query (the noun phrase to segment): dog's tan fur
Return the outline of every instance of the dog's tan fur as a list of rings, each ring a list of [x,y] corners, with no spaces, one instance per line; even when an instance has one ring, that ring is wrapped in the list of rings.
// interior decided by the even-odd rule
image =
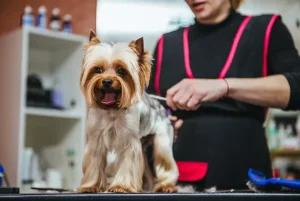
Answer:
[[[154,181],[146,160],[141,140],[148,135],[153,134],[154,156],[154,160],[156,179],[156,184],[153,190],[159,192],[176,192],[175,186],[178,176],[178,170],[172,154],[172,146],[173,132],[170,133],[167,126],[163,127],[153,123],[147,127],[155,133],[148,133],[148,131],[141,131],[139,126],[141,112],[145,104],[141,101],[144,91],[144,87],[148,85],[150,78],[152,59],[150,53],[144,50],[143,39],[141,38],[126,45],[119,45],[115,50],[102,44],[100,40],[92,30],[89,39],[89,43],[84,46],[85,53],[82,65],[82,72],[80,78],[81,89],[85,97],[88,108],[87,131],[87,141],[82,168],[83,170],[83,176],[80,186],[77,191],[81,193],[109,192],[132,193],[143,192],[143,176],[147,179],[148,187],[153,186]],[[108,78],[113,80],[112,88],[116,90],[122,90],[116,105],[109,108],[100,101],[104,95],[97,88],[102,88],[102,80]],[[120,77],[117,73],[120,66],[128,73]],[[95,68],[99,68],[103,69],[103,73],[99,74],[92,73]],[[165,126],[168,120],[163,119],[161,124]],[[115,54],[108,54],[109,51],[115,51]]]

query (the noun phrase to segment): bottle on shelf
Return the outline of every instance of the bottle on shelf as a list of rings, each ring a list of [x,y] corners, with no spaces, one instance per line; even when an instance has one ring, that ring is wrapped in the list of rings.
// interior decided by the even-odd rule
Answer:
[[[34,16],[32,11],[32,7],[28,5],[28,6],[25,7],[24,12],[22,16],[22,27],[30,27],[34,26]]]
[[[71,20],[72,18],[70,14],[66,14],[63,19],[63,31],[67,33],[72,33],[72,25]]]
[[[278,148],[278,137],[276,128],[276,124],[274,120],[275,119],[271,119],[269,123],[267,132],[268,136],[269,144],[269,148],[270,150],[274,150]]]
[[[297,139],[299,147],[300,145],[300,115],[298,115],[295,127],[296,131]]]
[[[278,131],[278,139],[279,143],[278,141],[279,145],[278,148],[281,149],[285,148],[284,147],[284,143],[286,138],[286,132],[284,124],[279,124]]]
[[[42,29],[46,29],[47,27],[47,20],[46,11],[47,11],[45,6],[40,6],[38,11],[37,22],[37,27],[41,28]]]
[[[60,10],[59,8],[55,8],[52,10],[52,14],[50,18],[50,29],[54,31],[58,31],[61,30],[61,23],[60,14]]]

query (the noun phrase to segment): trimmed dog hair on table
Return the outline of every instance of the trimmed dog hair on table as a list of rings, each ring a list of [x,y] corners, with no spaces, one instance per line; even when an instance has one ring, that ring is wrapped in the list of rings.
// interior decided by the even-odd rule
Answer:
[[[84,46],[84,55],[82,65],[82,71],[80,79],[80,85],[88,107],[87,128],[87,140],[83,163],[83,177],[77,192],[82,193],[113,192],[120,193],[157,192],[164,192],[168,193],[177,192],[176,184],[179,174],[172,150],[174,131],[165,108],[156,100],[149,97],[145,90],[149,83],[152,63],[152,57],[150,53],[144,50],[144,43],[143,38],[127,43],[110,44],[101,42],[94,32],[90,29],[89,43]],[[144,150],[149,144],[153,144],[153,175]]]

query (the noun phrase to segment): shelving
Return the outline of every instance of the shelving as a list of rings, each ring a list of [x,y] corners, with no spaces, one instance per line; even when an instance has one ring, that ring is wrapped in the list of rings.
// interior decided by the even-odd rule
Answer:
[[[278,109],[270,109],[269,112],[269,114],[275,117],[298,117],[296,116],[300,115],[300,111],[285,111]]]
[[[26,115],[37,116],[52,117],[56,118],[60,118],[77,119],[84,118],[84,115],[78,111],[71,111],[73,110],[68,111],[51,109],[37,108],[30,107],[26,107]]]
[[[0,107],[0,124],[1,128],[0,149],[0,161],[4,165],[11,183],[14,186],[21,186],[22,162],[22,154],[26,148],[30,147],[43,154],[45,159],[49,167],[58,169],[64,177],[64,188],[75,188],[79,184],[81,176],[81,163],[83,156],[85,140],[85,117],[86,111],[84,99],[81,93],[79,85],[79,81],[81,69],[81,60],[83,55],[82,46],[87,41],[87,37],[72,34],[26,27],[27,28],[18,29],[5,35],[0,38],[0,62],[3,73],[0,74],[0,91],[3,98]],[[28,107],[26,103],[27,83],[27,75],[36,74],[42,79],[42,88],[46,90],[50,90],[54,88],[60,91],[62,96],[61,102],[63,106],[63,110],[47,108]],[[67,162],[68,158],[66,153],[68,149],[72,149],[76,154],[74,158],[74,173],[70,176]]]

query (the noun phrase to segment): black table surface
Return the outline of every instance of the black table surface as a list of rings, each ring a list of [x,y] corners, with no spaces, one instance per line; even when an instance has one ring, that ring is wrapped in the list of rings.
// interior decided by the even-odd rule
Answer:
[[[300,201],[300,194],[292,193],[210,193],[188,194],[157,194],[159,193],[153,194],[76,194],[70,193],[66,194],[58,193],[53,193],[49,194],[4,194],[0,195],[0,201],[20,200],[29,201],[67,201],[107,201],[151,201],[164,201],[168,200],[179,201]]]

